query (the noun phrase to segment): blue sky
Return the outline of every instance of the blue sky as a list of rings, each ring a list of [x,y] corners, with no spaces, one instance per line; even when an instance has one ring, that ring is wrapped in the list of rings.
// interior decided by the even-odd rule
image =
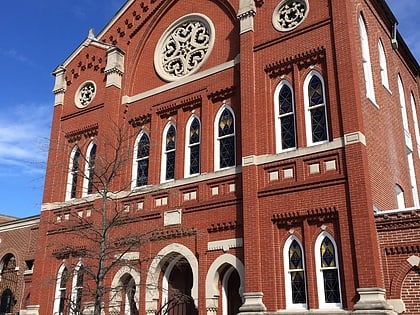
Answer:
[[[21,217],[39,214],[41,205],[45,167],[53,104],[53,95],[51,91],[55,81],[51,74],[54,69],[63,62],[86,37],[90,28],[94,28],[96,34],[100,31],[126,1],[122,0],[75,0],[71,1],[57,0],[23,1],[5,1],[2,5],[2,11],[0,19],[0,198],[0,213],[12,216]],[[398,28],[416,58],[420,61],[420,35],[418,18],[420,14],[420,7],[416,1],[408,0],[387,0],[399,21]]]

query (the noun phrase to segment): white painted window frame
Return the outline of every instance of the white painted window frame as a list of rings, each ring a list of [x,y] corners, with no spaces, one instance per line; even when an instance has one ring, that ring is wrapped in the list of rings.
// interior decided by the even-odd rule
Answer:
[[[73,166],[75,155],[78,149],[80,153],[80,149],[76,144],[72,150],[70,155],[68,172],[66,188],[66,192],[65,199],[66,201],[75,199],[71,197],[71,193],[72,189],[73,179],[75,176],[79,176],[78,173],[80,170],[80,159],[79,162],[79,169],[75,171],[73,171]]]
[[[301,310],[307,310],[307,303],[293,303],[292,291],[291,280],[291,272],[289,268],[289,249],[293,241],[296,240],[300,247],[302,252],[302,260],[303,268],[300,270],[304,272],[305,282],[306,300],[308,295],[306,282],[305,257],[304,249],[302,244],[299,239],[292,235],[286,240],[283,250],[283,254],[285,282],[286,304],[286,309]],[[297,269],[292,271],[298,271]]]
[[[218,131],[219,125],[219,121],[224,110],[226,109],[230,111],[232,115],[234,124],[234,131],[232,135],[229,135],[229,137],[234,137],[234,160],[236,161],[236,157],[237,152],[236,147],[236,119],[235,114],[233,110],[227,103],[223,103],[223,104],[219,109],[215,117],[214,124],[214,140],[215,138],[214,145],[214,169],[215,171],[227,169],[232,168],[236,166],[236,162],[235,163],[235,165],[222,168],[220,166],[220,140],[227,137],[220,138],[219,135]]]
[[[175,175],[173,179],[166,180],[166,173],[167,153],[175,151],[175,155],[176,153],[176,143],[177,131],[176,127],[174,123],[170,121],[166,125],[162,134],[162,147],[161,168],[161,183],[164,183],[174,181],[175,177]],[[175,129],[175,149],[168,151],[166,149],[166,141],[167,133],[172,125]]]
[[[368,35],[365,22],[363,16],[359,13],[358,23],[359,21],[359,29],[361,42],[362,58],[364,76],[366,88],[366,95],[368,99],[370,99],[376,106],[376,99],[375,94],[373,77],[370,52],[369,46]]]
[[[185,135],[186,133],[185,140],[185,148],[184,169],[184,176],[185,178],[199,175],[201,171],[199,169],[199,173],[190,174],[190,164],[191,148],[195,146],[199,146],[200,150],[200,161],[201,159],[201,121],[199,117],[197,115],[193,114],[187,121]],[[190,144],[190,129],[192,122],[196,119],[197,119],[199,123],[200,128],[199,135],[199,142],[195,144],[191,145]],[[200,168],[201,168],[201,162],[200,164]]]
[[[56,315],[61,315],[59,311],[61,295],[61,292],[64,290],[60,287],[62,276],[64,271],[67,270],[67,266],[63,263],[60,267],[58,271],[57,276],[56,285],[54,302],[53,309],[53,314]]]
[[[138,146],[143,136],[147,136],[150,145],[150,137],[148,133],[146,131],[142,130],[136,138],[133,153],[132,174],[131,184],[131,188],[134,189],[137,187],[138,165],[138,163],[142,160],[149,159],[150,157],[150,150],[149,152],[149,156],[146,158],[138,158]]]
[[[390,90],[389,85],[388,70],[385,51],[381,38],[380,40],[379,38],[378,43],[379,62],[380,68],[381,80],[382,84],[388,91]]]
[[[275,127],[276,149],[276,153],[281,153],[289,151],[296,150],[297,141],[296,134],[296,124],[295,105],[294,90],[292,85],[286,80],[282,80],[277,86],[274,92],[274,103],[275,123]],[[288,115],[293,115],[294,123],[295,147],[284,149],[282,147],[282,140],[283,136],[281,130],[282,130],[281,125],[281,118],[285,116],[290,116]],[[292,111],[293,112],[281,115],[279,107],[279,97],[281,89],[285,86],[291,89],[292,97]]]
[[[342,309],[342,298],[340,273],[339,260],[339,256],[336,243],[333,237],[328,232],[324,231],[318,235],[315,244],[315,248],[314,252],[316,269],[316,274],[318,294],[319,308],[322,309]],[[328,303],[325,301],[324,286],[324,279],[323,270],[321,266],[320,247],[322,242],[325,237],[328,237],[334,246],[336,262],[336,267],[333,269],[337,269],[338,273],[339,288],[340,296],[340,303]]]
[[[307,147],[311,146],[323,144],[328,143],[329,139],[328,113],[327,108],[327,99],[325,87],[325,82],[322,75],[316,70],[311,70],[306,77],[303,85],[304,91],[305,120]],[[311,110],[317,108],[321,107],[321,105],[324,109],[325,117],[325,126],[327,135],[326,140],[314,142],[312,140],[312,129]],[[321,80],[322,86],[322,90],[324,103],[316,106],[310,107],[309,92],[308,94],[309,83],[314,76],[316,76]]]
[[[83,265],[81,261],[79,261],[76,266],[73,272],[72,286],[71,297],[71,303],[72,307],[70,309],[70,314],[73,315],[77,315],[74,308],[76,303],[78,290],[81,289],[82,291],[83,287],[77,287],[78,278],[80,269],[83,268]]]
[[[92,168],[90,164],[91,160],[91,152],[94,146],[96,146],[96,144],[93,140],[92,142],[90,142],[88,147],[87,149],[85,163],[83,183],[82,193],[82,197],[85,197],[89,195],[88,190],[90,174],[91,171],[93,171],[94,167]]]

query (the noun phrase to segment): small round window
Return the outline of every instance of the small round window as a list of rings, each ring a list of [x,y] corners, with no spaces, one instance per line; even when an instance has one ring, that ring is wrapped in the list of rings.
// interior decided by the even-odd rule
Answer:
[[[201,14],[192,14],[182,17],[171,24],[161,37],[155,50],[154,59],[154,65],[157,72],[161,78],[167,81],[173,81],[192,74],[196,72],[206,61],[213,47],[214,41],[214,27],[211,21],[205,16]]]
[[[308,13],[309,7],[307,1],[303,0],[284,0],[279,3],[275,9],[273,13],[272,22],[274,27],[279,31],[285,32],[292,30],[302,23],[306,17]]]
[[[96,94],[96,86],[94,82],[90,81],[89,81],[87,82],[86,82],[81,85],[76,93],[75,98],[75,103],[78,108],[83,108],[87,106],[91,103],[94,98]]]

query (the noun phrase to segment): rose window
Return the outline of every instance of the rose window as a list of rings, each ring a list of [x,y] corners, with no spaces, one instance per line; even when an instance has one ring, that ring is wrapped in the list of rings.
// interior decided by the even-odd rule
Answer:
[[[192,74],[197,71],[204,63],[208,57],[212,48],[214,41],[214,28],[212,22],[203,15],[195,14],[183,17],[172,24],[160,39],[155,51],[155,68],[158,73],[164,80],[173,81]]]
[[[308,11],[308,3],[304,0],[286,0],[279,3],[273,13],[273,17],[272,21],[275,28],[280,31],[288,31],[292,30],[298,26],[304,20],[307,15]]]
[[[94,83],[90,81],[85,83],[78,89],[75,98],[76,107],[83,108],[89,105],[95,96],[96,94],[96,87]]]

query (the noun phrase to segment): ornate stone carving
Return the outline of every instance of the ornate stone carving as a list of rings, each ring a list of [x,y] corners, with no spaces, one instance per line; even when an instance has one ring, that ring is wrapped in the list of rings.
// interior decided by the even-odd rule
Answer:
[[[273,26],[279,31],[284,32],[292,30],[298,26],[304,20],[308,13],[308,3],[304,0],[286,0],[280,2],[278,6],[274,9],[272,20]]]
[[[156,48],[154,61],[156,70],[163,80],[172,81],[192,74],[196,72],[208,58],[214,43],[214,27],[212,23],[206,16],[199,14],[191,14],[183,17],[172,24],[162,36]]]
[[[78,108],[83,108],[87,106],[91,103],[94,98],[96,94],[96,86],[94,82],[92,81],[87,81],[81,85],[76,93],[75,98],[75,103]]]

